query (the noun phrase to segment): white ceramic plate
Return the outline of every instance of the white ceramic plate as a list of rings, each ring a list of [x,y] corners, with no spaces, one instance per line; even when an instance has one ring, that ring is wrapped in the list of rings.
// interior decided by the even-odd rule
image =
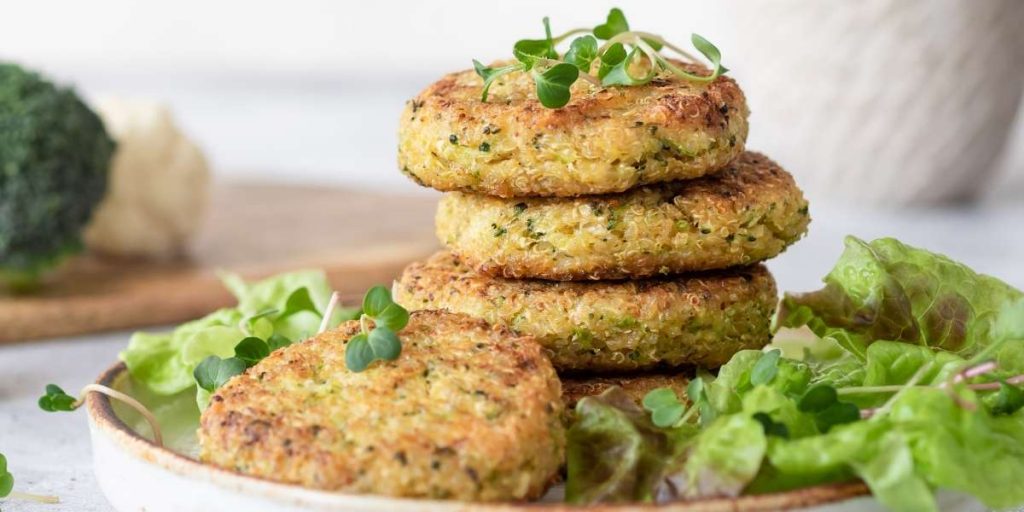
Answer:
[[[660,505],[632,505],[573,507],[560,503],[561,488],[556,487],[539,503],[480,504],[406,499],[333,493],[273,482],[202,464],[194,458],[198,420],[192,397],[184,395],[157,403],[133,386],[123,364],[117,364],[100,376],[97,382],[131,394],[153,408],[157,416],[184,418],[183,421],[161,423],[166,446],[161,448],[149,440],[150,432],[135,412],[114,404],[105,396],[95,393],[89,395],[86,405],[89,418],[96,476],[103,491],[114,508],[121,512],[198,512],[213,511],[279,512],[300,510],[342,512],[368,511],[377,512],[460,512],[469,510],[547,512],[561,511],[618,512],[643,511],[680,512],[755,511],[798,509],[823,512],[883,511],[882,507],[870,497],[862,484],[852,483],[814,487],[791,492],[729,499],[709,499]],[[967,497],[939,494],[942,510],[964,512],[984,509]]]

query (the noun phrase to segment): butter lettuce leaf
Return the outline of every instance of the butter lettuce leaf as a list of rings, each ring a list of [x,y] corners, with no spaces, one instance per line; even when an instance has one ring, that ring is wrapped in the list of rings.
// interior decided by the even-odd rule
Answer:
[[[566,501],[575,504],[639,502],[650,502],[661,496],[670,494],[666,481],[671,465],[681,454],[689,438],[696,433],[696,428],[687,426],[677,429],[658,429],[651,421],[647,412],[638,406],[621,388],[613,387],[600,395],[583,398],[577,405],[574,425],[568,430]]]
[[[331,288],[325,274],[320,271],[302,271],[278,275],[249,284],[236,275],[226,274],[221,276],[225,285],[239,301],[237,307],[218,310],[202,318],[182,324],[170,332],[158,333],[137,332],[132,336],[127,348],[120,354],[134,380],[156,394],[169,395],[181,392],[195,385],[193,370],[206,356],[231,357],[239,341],[253,334],[266,338],[273,334],[281,335],[290,340],[301,340],[316,333],[321,320],[320,312],[326,307],[331,295]],[[353,310],[336,310],[331,325],[353,317]]]
[[[282,274],[249,284],[236,275],[230,274],[222,275],[222,280],[238,301],[236,309],[245,316],[259,315],[264,312],[273,311],[272,319],[273,331],[293,340],[304,339],[316,333],[322,317],[318,312],[325,309],[329,301],[332,289],[324,271],[308,270]],[[301,294],[304,288],[315,310],[289,308]]]
[[[867,347],[865,354],[866,360],[861,364],[860,379],[856,382],[841,378],[841,384],[823,381],[838,388],[864,386],[868,387],[902,385],[907,383],[923,367],[928,366],[919,377],[918,384],[923,385],[944,383],[954,374],[964,368],[966,360],[959,356],[950,352],[933,350],[928,347],[899,342],[878,341]],[[878,407],[890,398],[890,394],[870,393],[872,394],[853,394],[843,397],[862,408]]]
[[[849,237],[845,252],[819,292],[785,295],[775,327],[809,326],[818,339],[779,340],[778,346],[737,352],[715,375],[701,369],[689,390],[690,404],[682,427],[658,430],[640,408],[621,397],[597,407],[579,408],[569,439],[570,469],[568,485],[579,504],[607,501],[660,501],[783,491],[823,483],[861,479],[885,507],[896,512],[936,511],[935,490],[944,489],[969,494],[994,510],[1024,505],[1024,412],[1019,374],[1024,374],[1024,293],[941,256],[886,239],[868,243]],[[952,377],[971,366],[978,371],[961,383]]]
[[[775,472],[796,480],[849,471],[866,482],[876,497],[888,508],[895,511],[936,510],[932,489],[941,488],[970,494],[992,508],[1003,509],[1024,503],[1024,488],[1018,484],[1024,476],[1024,415],[993,416],[982,407],[971,409],[960,406],[945,392],[937,388],[910,388],[896,398],[889,413],[869,420],[837,426],[826,434],[793,440],[773,439],[768,450],[768,461]],[[977,397],[970,390],[961,390],[961,400],[977,404]]]
[[[192,374],[195,364],[207,355],[213,355],[219,346],[236,342],[244,337],[238,325],[244,316],[234,309],[221,309],[202,318],[182,324],[171,332],[155,333],[137,332],[132,335],[128,347],[120,354],[134,380],[153,392],[162,395],[172,395],[194,386]],[[205,338],[214,342],[204,347],[192,340]],[[185,348],[190,346],[193,357],[186,358]],[[220,335],[211,340],[211,334]]]
[[[758,473],[767,448],[767,441],[762,425],[749,415],[733,414],[716,419],[696,437],[698,427],[692,424],[666,429],[655,427],[647,413],[619,388],[615,387],[598,396],[584,398],[577,404],[575,421],[568,433],[566,501],[575,504],[640,502],[664,502],[687,498],[715,496],[737,496]]]
[[[767,438],[760,423],[747,414],[734,414],[719,417],[693,439],[687,449],[674,463],[679,468],[667,475],[670,493],[661,493],[660,502],[681,498],[732,497],[740,495],[743,490],[758,474],[767,448]]]
[[[819,432],[812,416],[800,411],[796,400],[776,388],[765,386],[759,386],[742,396],[742,411],[744,415],[753,417],[757,412],[767,414],[773,421],[785,425],[791,438],[796,438],[817,435]]]
[[[894,431],[887,421],[863,421],[839,426],[822,435],[793,440],[774,439],[768,451],[768,459],[776,480],[786,484],[784,488],[793,488],[793,483],[803,480],[821,481],[823,476],[832,478],[825,481],[842,481],[845,475],[855,475],[868,484],[876,498],[893,511],[935,511],[936,507],[932,490],[918,474],[910,448],[902,433]],[[778,483],[770,487],[760,482],[757,487],[773,490],[783,486]],[[781,481],[779,475],[786,476]]]
[[[914,457],[915,469],[931,486],[958,491],[974,496],[992,509],[1006,509],[1024,503],[1024,486],[1020,485],[1024,478],[1024,417],[1019,413],[1009,416],[993,416],[982,406],[973,392],[963,391],[960,398],[975,405],[975,411],[958,405],[945,393],[931,389],[910,389],[894,403],[891,412],[885,420],[892,430],[901,432],[907,440]]]
[[[853,237],[847,237],[845,251],[833,269],[825,278],[825,287],[815,292],[785,295],[776,318],[776,326],[792,327],[807,326],[820,337],[833,339],[863,360],[868,345],[879,340],[898,341],[953,352],[967,359],[982,352],[994,341],[992,330],[1000,320],[1004,304],[1022,299],[1024,293],[994,278],[976,273],[971,269],[944,256],[905,245],[894,239],[879,239],[868,243]],[[1024,364],[1024,350],[1018,345],[1010,354],[1000,354],[1009,362]]]
[[[871,489],[874,496],[887,508],[893,511],[939,512],[933,490],[919,474],[915,466],[914,455],[904,436],[897,432],[890,432],[883,435],[880,441],[871,447],[871,456],[862,456],[854,459],[850,464],[854,471]]]
[[[755,388],[751,381],[751,375],[759,360],[766,354],[759,350],[744,350],[734,354],[728,363],[720,368],[716,379],[707,386],[707,392],[712,405],[719,414],[735,413],[742,409],[742,396]],[[787,395],[799,396],[806,390],[812,377],[811,368],[803,362],[787,358],[780,358],[777,364],[777,371],[767,385]]]
[[[1011,373],[1024,373],[1024,296],[1014,301],[1005,303],[1002,307],[994,324],[992,336],[997,346],[990,346],[989,355],[993,357],[1000,367]]]
[[[868,347],[864,378],[861,384],[865,386],[873,386],[905,384],[924,366],[929,365],[927,370],[921,374],[919,384],[941,383],[964,367],[965,360],[953,353],[942,351],[934,351],[926,347],[897,342],[879,341]]]

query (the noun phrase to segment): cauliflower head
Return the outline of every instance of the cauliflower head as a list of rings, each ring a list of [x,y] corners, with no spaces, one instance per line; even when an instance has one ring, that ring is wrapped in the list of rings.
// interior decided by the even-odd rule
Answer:
[[[208,195],[209,170],[205,156],[196,143],[188,138],[177,126],[169,109],[161,104],[141,100],[105,99],[95,105],[107,128],[118,144],[112,160],[107,193],[84,233],[85,244],[90,250],[107,255],[170,259],[183,253],[187,241],[199,228],[204,214]]]

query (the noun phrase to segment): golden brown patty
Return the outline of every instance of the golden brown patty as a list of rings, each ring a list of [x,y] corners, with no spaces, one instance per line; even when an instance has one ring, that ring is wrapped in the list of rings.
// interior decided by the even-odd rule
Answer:
[[[395,301],[410,309],[445,309],[481,318],[492,324],[508,326],[515,332],[535,337],[547,350],[552,362],[559,371],[592,370],[620,372],[664,366],[695,365],[715,368],[726,362],[737,350],[761,347],[770,341],[769,321],[777,302],[775,283],[766,268],[760,265],[713,273],[699,273],[676,277],[631,281],[593,282],[556,282],[494,278],[477,274],[450,253],[440,252],[423,262],[408,266],[394,288]]]
[[[358,322],[351,322],[309,340],[280,349],[219,389],[202,415],[199,434],[201,460],[250,475],[327,490],[397,496],[482,501],[529,499],[541,495],[562,462],[564,447],[560,385],[553,369],[535,341],[462,315],[429,311],[413,313],[407,327],[399,334],[404,348],[396,361],[375,363],[361,374],[345,369],[345,342],[360,330]]]
[[[695,83],[668,74],[642,86],[599,88],[580,80],[572,87],[572,100],[561,109],[547,109],[536,100],[535,84],[529,74],[517,72],[503,76],[491,86],[487,103],[481,101],[482,80],[471,69],[447,75],[409,101],[401,117],[399,135],[399,164],[403,172],[422,185],[446,191],[461,190],[502,197],[569,196],[622,192],[640,184],[695,178],[720,169],[742,152],[747,134],[748,111],[742,91],[732,79],[722,76],[707,84]],[[693,71],[707,72],[703,68],[679,64]]]
[[[562,386],[562,394],[566,407],[570,409],[574,407],[578,401],[584,397],[598,395],[614,386],[621,387],[635,402],[640,403],[648,392],[654,389],[665,387],[673,389],[680,398],[686,397],[686,388],[690,381],[689,373],[643,373],[619,375],[560,375]]]
[[[457,192],[446,194],[440,202],[436,220],[438,238],[467,263],[484,274],[514,278],[538,278],[556,280],[612,279],[642,277],[745,265],[774,257],[803,235],[809,222],[807,203],[791,176],[768,158],[748,151],[724,171],[701,179],[646,186],[622,194],[564,199],[503,199]]]

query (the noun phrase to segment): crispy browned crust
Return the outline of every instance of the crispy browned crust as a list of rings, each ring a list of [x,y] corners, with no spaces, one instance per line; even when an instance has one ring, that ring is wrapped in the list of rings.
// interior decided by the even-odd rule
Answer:
[[[396,361],[375,363],[361,374],[347,370],[344,364],[346,341],[360,330],[357,321],[277,351],[218,390],[200,419],[200,457],[203,461],[264,478],[321,489],[398,496],[483,501],[531,499],[540,496],[562,462],[564,447],[560,383],[540,347],[532,340],[463,315],[431,311],[413,312],[408,326],[400,334],[404,349]]]
[[[686,396],[686,388],[690,380],[691,371],[682,371],[671,373],[643,373],[616,375],[583,375],[579,374],[561,375],[563,401],[568,409],[574,408],[578,401],[584,397],[598,395],[612,387],[617,386],[623,389],[629,397],[639,403],[649,391],[659,388],[666,387],[674,390],[678,396],[682,398]]]
[[[494,276],[556,280],[600,280],[647,277],[752,264],[776,256],[805,233],[809,220],[807,202],[791,176],[774,162],[759,153],[747,152],[722,172],[701,179],[646,186],[621,194],[565,199],[536,198],[504,199],[457,192],[445,194],[439,205],[436,224],[438,238],[478,272]]]
[[[394,299],[408,309],[443,309],[470,315],[533,337],[543,345],[558,371],[589,371],[624,372],[661,367],[677,367],[682,365],[721,366],[738,350],[760,348],[770,341],[770,318],[778,301],[774,279],[763,265],[716,272],[695,273],[676,277],[629,281],[581,282],[557,282],[495,278],[477,274],[449,252],[440,252],[425,261],[410,264],[394,287]]]
[[[574,85],[571,102],[559,109],[546,109],[536,99],[534,82],[528,73],[515,72],[498,79],[491,87],[487,103],[481,101],[482,80],[470,69],[444,76],[407,103],[399,125],[399,164],[402,171],[420,184],[445,191],[462,190],[503,197],[552,196],[562,197],[621,192],[637,185],[698,177],[721,168],[741,153],[746,139],[748,111],[742,91],[731,78],[723,76],[703,85],[666,74],[643,86],[600,88],[581,80]],[[702,67],[677,63],[694,72],[707,72]]]

